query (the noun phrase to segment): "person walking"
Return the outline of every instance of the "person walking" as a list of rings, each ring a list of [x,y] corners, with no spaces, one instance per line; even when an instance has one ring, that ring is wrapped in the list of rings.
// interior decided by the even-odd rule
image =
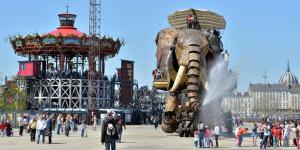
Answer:
[[[13,136],[12,126],[10,121],[11,120],[7,119],[5,124],[6,128],[6,132],[5,130],[6,134],[6,136],[9,137]]]
[[[218,142],[220,131],[220,129],[218,125],[216,125],[214,129],[214,133],[215,139],[216,147],[218,147]]]
[[[42,136],[42,142],[44,145],[45,141],[45,134],[46,122],[45,117],[44,115],[40,115],[39,121],[38,119],[36,126],[37,132],[37,144],[39,144],[40,140],[40,136]]]
[[[276,148],[278,145],[278,135],[277,134],[278,126],[276,123],[272,129],[271,128],[271,133],[273,136],[273,148]]]
[[[282,144],[282,137],[283,129],[280,125],[280,124],[279,122],[276,129],[276,133],[278,141],[278,146],[280,146],[281,148]]]
[[[65,123],[64,121],[65,130],[64,128],[65,132],[65,136],[67,136],[68,138],[69,134],[69,133],[71,129],[71,123],[69,117],[67,117]]]
[[[298,147],[297,134],[299,134],[299,132],[297,127],[297,123],[295,120],[294,125],[291,129],[291,136],[293,140],[293,143],[295,147]]]
[[[194,132],[194,148],[197,148],[199,145],[199,131],[197,128]]]
[[[118,138],[120,138],[116,141],[119,143],[121,143],[122,134],[123,130],[123,126],[125,130],[126,128],[125,123],[121,117],[121,116],[118,115],[116,122],[117,122],[116,125],[116,129],[118,134]]]
[[[116,125],[116,121],[113,116],[113,114],[112,112],[108,112],[106,119],[103,122],[102,128],[101,131],[101,143],[104,144],[105,144],[105,150],[116,150],[116,140],[118,140],[118,136],[115,125]]]
[[[75,133],[76,134],[78,130],[78,121],[77,116],[74,116],[73,119],[72,123],[73,121],[73,131],[72,129],[73,133]]]
[[[0,123],[0,135],[1,137],[5,137],[5,133],[6,127],[5,122],[2,120]]]
[[[264,136],[262,141],[260,145],[260,149],[262,149],[264,146],[264,149],[266,149],[268,141],[268,139],[271,133],[270,132],[270,125],[268,123],[264,123],[262,127],[262,129],[264,132]]]
[[[86,125],[84,120],[82,120],[80,127],[81,138],[83,138],[86,133],[86,136],[84,137],[87,137],[86,131],[87,127],[87,125]]]
[[[153,123],[156,130],[158,126],[158,117],[156,116],[154,116]]]
[[[206,148],[210,147],[210,131],[208,127],[209,126],[205,126],[204,139],[204,147]]]
[[[289,146],[289,139],[291,131],[291,127],[289,122],[286,122],[286,124],[284,128],[284,132],[283,136],[284,146],[287,147]]]
[[[258,133],[257,131],[258,127],[255,121],[253,124],[251,138],[252,136],[252,141],[253,147],[254,147],[258,146],[256,145],[257,141],[257,137]]]
[[[199,147],[202,148],[204,147],[204,137],[205,127],[203,123],[204,122],[200,122],[198,129],[199,129]]]
[[[19,124],[19,135],[22,136],[23,136],[24,126],[25,128],[26,122],[26,116],[20,115],[19,116],[18,120]]]
[[[31,142],[35,142],[36,130],[36,128],[37,122],[35,117],[33,117],[28,126],[29,128],[30,134],[30,138]]]
[[[45,135],[48,136],[48,144],[51,144],[52,142],[52,136],[53,122],[53,118],[54,116],[53,115],[49,115],[46,121],[46,128]]]
[[[59,114],[56,120],[57,128],[57,135],[59,135],[61,131],[62,125],[62,114]]]
[[[93,130],[96,131],[97,123],[97,118],[95,114],[93,117]]]

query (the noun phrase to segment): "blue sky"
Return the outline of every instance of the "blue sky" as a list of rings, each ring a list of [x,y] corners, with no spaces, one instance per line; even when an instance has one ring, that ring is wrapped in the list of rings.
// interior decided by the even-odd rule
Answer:
[[[123,38],[127,42],[125,46],[121,48],[119,55],[106,61],[107,67],[105,72],[109,75],[115,74],[115,68],[120,67],[120,59],[127,59],[135,61],[135,77],[138,81],[140,86],[147,85],[151,86],[152,80],[151,72],[155,65],[155,53],[156,49],[154,41],[157,32],[162,29],[169,26],[167,16],[174,11],[187,8],[199,8],[213,11],[223,15],[227,22],[227,26],[222,35],[225,48],[227,48],[230,54],[230,67],[239,73],[238,85],[238,89],[243,91],[247,90],[249,82],[253,83],[264,82],[262,77],[266,70],[269,83],[277,83],[281,75],[286,69],[287,61],[290,60],[291,70],[298,77],[300,74],[300,64],[298,43],[300,43],[299,33],[300,21],[300,14],[298,9],[300,2],[295,0],[263,0],[240,1],[234,0],[145,0],[102,0],[102,17],[101,30],[103,35],[109,35],[113,37]],[[66,11],[66,4],[69,3],[71,12],[78,15],[75,26],[82,31],[88,33],[88,9],[89,5],[87,0],[43,0],[9,1],[1,1],[0,10],[0,74],[10,76],[17,73],[18,66],[17,61],[23,59],[15,55],[7,39],[9,36],[17,34],[40,33],[47,33],[59,26],[58,21],[57,14]]]

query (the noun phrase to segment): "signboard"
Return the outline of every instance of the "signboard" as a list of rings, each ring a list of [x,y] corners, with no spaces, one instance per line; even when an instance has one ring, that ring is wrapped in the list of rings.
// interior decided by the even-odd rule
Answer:
[[[132,121],[132,114],[129,114],[125,113],[125,123],[131,123]]]

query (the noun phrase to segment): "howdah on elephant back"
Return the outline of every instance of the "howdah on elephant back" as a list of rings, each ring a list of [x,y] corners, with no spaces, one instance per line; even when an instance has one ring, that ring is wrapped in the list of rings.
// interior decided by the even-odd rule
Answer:
[[[225,28],[225,21],[223,17],[215,13],[208,11],[192,9],[177,11],[169,16],[168,19],[172,27],[161,30],[157,35],[156,40],[157,50],[156,54],[157,60],[157,64],[156,68],[153,72],[154,79],[153,86],[155,88],[168,91],[169,93],[166,99],[166,104],[163,116],[163,121],[162,128],[164,132],[171,133],[177,131],[180,136],[192,136],[193,131],[199,121],[199,109],[201,109],[202,101],[204,93],[209,89],[208,76],[209,70],[214,59],[223,52],[223,48],[219,29],[220,30]]]

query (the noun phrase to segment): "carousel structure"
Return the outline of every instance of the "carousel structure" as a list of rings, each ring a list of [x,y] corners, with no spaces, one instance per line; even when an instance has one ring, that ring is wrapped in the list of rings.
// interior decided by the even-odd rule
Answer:
[[[29,95],[29,105],[30,109],[66,109],[91,110],[112,107],[113,103],[111,97],[112,83],[105,74],[105,60],[114,57],[119,51],[123,44],[122,40],[100,35],[96,33],[101,31],[95,31],[95,26],[96,20],[95,16],[90,16],[90,33],[86,34],[78,30],[74,26],[76,15],[67,12],[58,15],[60,23],[60,27],[51,32],[42,35],[38,34],[28,35],[23,36],[17,35],[10,38],[10,41],[15,53],[20,56],[25,57],[27,61],[19,61],[19,65],[18,78],[17,82],[19,86],[25,89]],[[90,11],[99,11],[95,9],[90,9]]]

